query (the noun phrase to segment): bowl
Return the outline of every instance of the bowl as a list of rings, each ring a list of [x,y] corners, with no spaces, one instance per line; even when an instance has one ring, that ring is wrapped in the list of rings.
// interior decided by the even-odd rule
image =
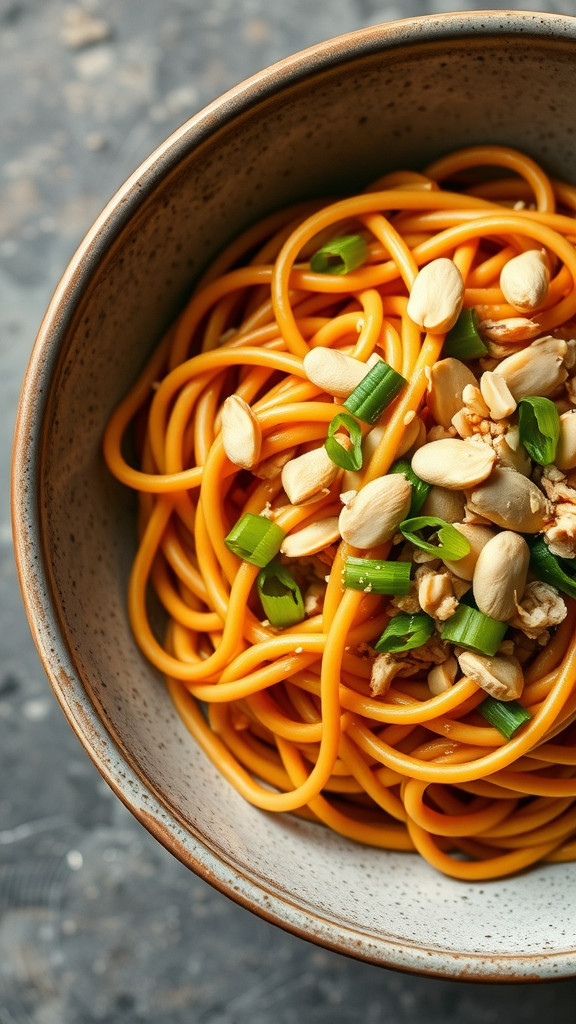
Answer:
[[[20,580],[32,631],[49,678],[68,720],[105,779],[139,820],[183,862],[228,896],[269,920],[321,945],[377,964],[439,976],[499,981],[551,978],[576,974],[576,864],[545,865],[518,877],[473,886],[441,876],[418,857],[361,847],[315,824],[291,816],[266,814],[245,803],[200,751],[174,711],[162,678],[142,657],[132,637],[126,614],[126,583],[135,547],[135,497],[113,480],[102,463],[101,444],[104,426],[151,350],[184,303],[193,282],[210,258],[251,221],[301,198],[349,193],[392,168],[416,168],[454,148],[486,141],[519,147],[540,161],[556,176],[574,181],[576,161],[576,19],[542,14],[479,12],[410,20],[371,28],[315,46],[264,71],[220,98],[178,130],[126,182],[93,226],[66,270],[43,321],[23,388],[14,448],[13,521]]]

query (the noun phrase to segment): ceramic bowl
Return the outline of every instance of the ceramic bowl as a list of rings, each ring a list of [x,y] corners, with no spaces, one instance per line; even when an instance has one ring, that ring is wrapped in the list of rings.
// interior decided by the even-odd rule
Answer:
[[[109,477],[100,453],[104,425],[162,333],[180,309],[201,269],[239,230],[271,210],[305,197],[344,194],[395,168],[417,168],[449,150],[485,141],[515,146],[530,153],[561,179],[576,180],[576,19],[537,14],[488,12],[439,16],[374,27],[314,47],[280,63],[235,88],[185,124],[134,173],[97,220],[68,267],[42,324],[23,389],[15,444],[13,504],[16,548],[23,593],[34,637],[55,692],[75,732],[109,784],[140,821],[185,864],[235,900],[269,920],[322,945],[378,964],[442,976],[494,980],[550,978],[576,974],[576,865],[545,866],[508,880],[470,885],[442,877],[417,856],[367,849],[310,822],[263,813],[244,802],[199,750],[174,711],[161,678],[142,657],[132,638],[126,614],[126,582],[135,545],[135,497]]]

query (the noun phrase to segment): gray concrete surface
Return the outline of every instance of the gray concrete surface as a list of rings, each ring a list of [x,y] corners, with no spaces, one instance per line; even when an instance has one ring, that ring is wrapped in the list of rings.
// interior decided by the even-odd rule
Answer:
[[[42,313],[74,248],[108,198],[145,156],[187,117],[234,83],[284,55],[350,29],[402,16],[475,7],[470,3],[412,0],[394,6],[374,0],[177,0],[86,0],[82,9],[55,0],[0,0],[0,605],[0,1024],[68,1024],[153,1022],[161,1024],[342,1024],[346,1022],[410,1024],[535,1024],[544,1017],[557,1024],[576,1020],[576,981],[538,987],[486,988],[407,977],[349,961],[276,930],[228,901],[177,863],[131,818],[101,780],[61,715],[36,656],[21,604],[11,550],[8,501],[10,445],[20,383]],[[576,0],[560,0],[546,9],[576,14]],[[542,9],[526,0],[512,7]]]

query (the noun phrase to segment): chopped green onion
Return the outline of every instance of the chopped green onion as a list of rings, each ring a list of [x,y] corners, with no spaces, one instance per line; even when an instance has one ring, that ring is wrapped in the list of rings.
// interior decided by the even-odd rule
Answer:
[[[460,603],[455,613],[446,621],[441,634],[443,640],[448,641],[479,654],[493,656],[499,648],[507,629],[507,624],[491,618],[485,615],[478,610],[467,605]]]
[[[558,410],[553,402],[546,398],[537,396],[531,396],[520,399],[518,404],[519,416],[519,430],[520,438],[531,458],[541,465],[547,465],[554,462],[557,446],[560,436],[560,422]]]
[[[542,537],[527,538],[530,549],[530,568],[539,579],[550,584],[572,598],[576,598],[576,564],[571,560],[558,557],[552,554]]]
[[[504,735],[506,739],[510,740],[519,727],[532,718],[531,714],[521,705],[515,701],[504,702],[489,695],[478,707],[479,711],[489,724],[496,728]]]
[[[344,403],[344,407],[359,419],[370,424],[374,424],[385,409],[406,383],[406,379],[383,360],[379,360],[370,370],[348,397]]]
[[[242,559],[260,567],[266,566],[279,550],[285,535],[285,531],[268,519],[262,516],[246,513],[236,524],[225,539],[225,543],[229,550]]]
[[[325,445],[326,450],[332,462],[341,468],[352,471],[357,471],[361,469],[363,464],[362,447],[362,436],[361,429],[355,419],[346,413],[342,413],[333,418],[329,426],[328,435]],[[339,443],[335,436],[337,430],[342,426],[346,428],[353,446],[349,452]]]
[[[443,559],[458,561],[470,552],[470,542],[452,525],[439,518],[431,516],[424,516],[405,520],[400,524],[399,529],[405,538],[416,546]],[[431,526],[441,527],[437,532],[439,544],[434,545],[422,539],[419,534],[422,529]]]
[[[409,462],[404,459],[400,459],[392,465],[389,471],[390,474],[404,474],[406,478],[412,485],[412,494],[409,512],[412,517],[417,516],[421,509],[424,503],[432,485],[423,481],[414,473]]]
[[[289,570],[280,562],[275,560],[262,568],[257,578],[257,590],[266,616],[273,627],[286,628],[302,621],[305,617],[305,613],[302,595],[299,587]]]
[[[365,262],[368,252],[368,247],[364,238],[359,235],[346,235],[332,240],[315,253],[310,262],[310,267],[313,272],[337,275],[348,273],[359,267]]]
[[[434,631],[434,619],[423,612],[417,614],[401,613],[392,618],[375,646],[375,650],[380,653],[395,652],[404,652],[424,645]]]
[[[390,562],[352,557],[347,557],[344,572],[344,584],[346,588],[387,595],[406,596],[410,589],[410,562]]]
[[[447,333],[443,348],[443,355],[457,358],[461,360],[476,358],[488,354],[488,349],[478,332],[478,317],[476,310],[472,309],[463,309],[458,318],[453,328]]]

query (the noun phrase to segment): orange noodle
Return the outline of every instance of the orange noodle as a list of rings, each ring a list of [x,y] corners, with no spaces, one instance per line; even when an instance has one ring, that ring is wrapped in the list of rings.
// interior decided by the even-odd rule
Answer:
[[[489,144],[447,155],[421,172],[400,171],[385,175],[357,196],[296,204],[250,227],[217,257],[106,427],[104,459],[114,477],[139,494],[139,544],[129,584],[128,607],[134,637],[145,655],[164,675],[176,709],[199,746],[245,799],[264,811],[293,811],[358,842],[396,851],[416,851],[440,871],[459,879],[482,880],[511,874],[538,862],[576,860],[576,601],[548,586],[546,593],[560,615],[535,628],[531,609],[520,603],[526,582],[514,596],[517,612],[503,622],[501,645],[481,662],[513,664],[522,684],[512,703],[524,718],[509,736],[485,713],[488,693],[500,704],[511,698],[465,667],[464,648],[444,642],[441,631],[457,607],[475,608],[468,577],[397,533],[364,545],[343,539],[343,517],[364,488],[377,485],[400,457],[410,461],[424,444],[451,437],[502,454],[498,439],[517,428],[517,412],[497,419],[475,385],[462,391],[462,412],[439,423],[431,396],[431,371],[444,357],[446,327],[425,330],[408,302],[423,267],[451,260],[461,278],[463,310],[474,310],[484,354],[465,359],[469,381],[494,378],[503,360],[550,336],[565,370],[546,393],[561,415],[576,405],[575,344],[571,339],[576,308],[576,187],[553,181],[527,155]],[[333,418],[349,416],[335,442],[353,444],[347,395],[309,376],[307,354],[324,351],[345,358],[361,377],[371,365],[389,365],[404,383],[372,423],[356,418],[362,466],[335,469],[316,491],[290,500],[287,473],[292,462],[323,449]],[[303,602],[299,618],[271,625],[261,602],[264,568],[240,557],[227,535],[246,513],[255,517],[264,532],[273,524],[285,535],[273,572],[287,572]],[[541,465],[528,469],[547,509],[541,531],[571,519],[576,539],[576,472]],[[505,296],[505,270],[512,259],[536,254],[546,264],[550,285],[535,309],[524,313]],[[349,558],[367,558],[379,564],[410,562],[410,593],[343,586]],[[435,632],[418,647],[374,649],[397,615],[423,615]],[[235,458],[228,416],[231,395],[255,441],[250,463]],[[337,274],[312,257],[351,236],[363,256]],[[424,604],[422,580],[434,578],[450,589],[450,612]],[[498,535],[501,524],[467,506],[462,521]],[[160,631],[149,614],[148,593],[153,589],[168,621]],[[298,540],[323,530],[327,541],[302,552]],[[124,438],[131,431],[138,464],[125,455]],[[562,547],[563,565],[576,554]]]

